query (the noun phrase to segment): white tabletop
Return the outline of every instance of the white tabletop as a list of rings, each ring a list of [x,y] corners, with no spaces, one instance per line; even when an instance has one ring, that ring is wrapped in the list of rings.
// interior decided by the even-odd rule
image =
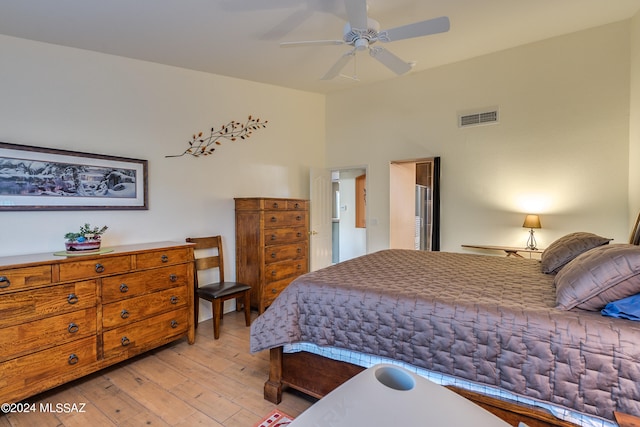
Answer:
[[[289,427],[310,427],[319,425],[337,427],[439,426],[456,427],[470,426],[477,427],[509,427],[509,424],[477,405],[443,386],[438,385],[403,368],[385,364],[380,364],[367,369],[340,386],[304,412],[291,423]]]

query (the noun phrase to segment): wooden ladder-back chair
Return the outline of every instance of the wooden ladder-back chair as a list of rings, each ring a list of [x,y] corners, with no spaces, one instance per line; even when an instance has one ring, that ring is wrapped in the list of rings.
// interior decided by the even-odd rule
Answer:
[[[200,298],[210,301],[212,304],[214,338],[218,340],[220,333],[220,327],[223,315],[223,302],[230,299],[236,299],[236,307],[239,312],[242,303],[244,309],[246,325],[250,326],[251,322],[250,313],[250,293],[251,287],[246,284],[235,282],[226,282],[224,279],[224,264],[222,242],[222,236],[213,236],[209,237],[201,237],[187,238],[186,242],[195,243],[194,250],[210,250],[214,253],[217,248],[217,255],[211,255],[195,258],[195,267],[196,271],[194,285],[195,305],[194,303],[195,324],[198,325],[199,305]],[[198,272],[211,269],[218,268],[219,272],[219,282],[212,283],[200,286],[198,280]]]

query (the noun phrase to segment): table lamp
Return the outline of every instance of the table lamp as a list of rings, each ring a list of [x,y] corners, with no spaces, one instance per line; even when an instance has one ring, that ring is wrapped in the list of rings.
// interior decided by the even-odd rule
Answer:
[[[541,228],[541,223],[538,215],[534,214],[527,214],[523,224],[523,228],[529,228],[530,230],[529,237],[527,243],[526,249],[533,250],[537,249],[536,245],[536,241],[534,235],[534,228]]]

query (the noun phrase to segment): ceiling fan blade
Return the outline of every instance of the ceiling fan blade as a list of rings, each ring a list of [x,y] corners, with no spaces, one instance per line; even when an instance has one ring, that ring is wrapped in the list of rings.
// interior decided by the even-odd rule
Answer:
[[[313,15],[313,11],[308,9],[303,9],[292,12],[292,14],[288,16],[276,26],[262,35],[261,40],[278,40],[284,37],[300,26],[305,21]]]
[[[366,0],[345,0],[345,6],[348,20],[351,26],[351,28],[356,29],[365,30],[368,28],[368,24],[367,9]]]
[[[355,48],[341,56],[339,60],[333,65],[321,79],[322,80],[330,80],[334,78],[339,75],[342,70],[355,55]]]
[[[371,56],[380,62],[392,71],[398,75],[401,75],[411,70],[412,66],[384,48],[379,47],[371,48],[369,52]]]
[[[313,41],[308,41],[286,42],[281,42],[279,47],[293,47],[316,46],[339,45],[345,44],[344,40],[317,40]]]
[[[379,32],[378,39],[383,42],[388,42],[424,36],[438,33],[447,32],[450,28],[450,22],[448,17],[444,16],[442,17],[436,18],[393,28]]]

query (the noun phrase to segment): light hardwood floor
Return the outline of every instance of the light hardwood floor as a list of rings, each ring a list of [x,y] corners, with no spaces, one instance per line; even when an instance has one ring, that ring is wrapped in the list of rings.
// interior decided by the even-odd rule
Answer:
[[[219,340],[214,340],[211,319],[199,324],[194,345],[189,345],[184,339],[37,396],[26,401],[35,404],[36,412],[0,414],[0,427],[35,426],[39,427],[132,426],[174,426],[251,427],[277,406],[263,399],[263,385],[268,376],[268,351],[252,355],[249,351],[249,328],[245,326],[243,313],[233,312],[225,315]],[[296,394],[286,392],[278,409],[294,417],[312,405],[312,401]],[[85,403],[84,412],[57,413],[40,409],[48,404],[54,406],[59,403],[67,404],[70,409]]]

